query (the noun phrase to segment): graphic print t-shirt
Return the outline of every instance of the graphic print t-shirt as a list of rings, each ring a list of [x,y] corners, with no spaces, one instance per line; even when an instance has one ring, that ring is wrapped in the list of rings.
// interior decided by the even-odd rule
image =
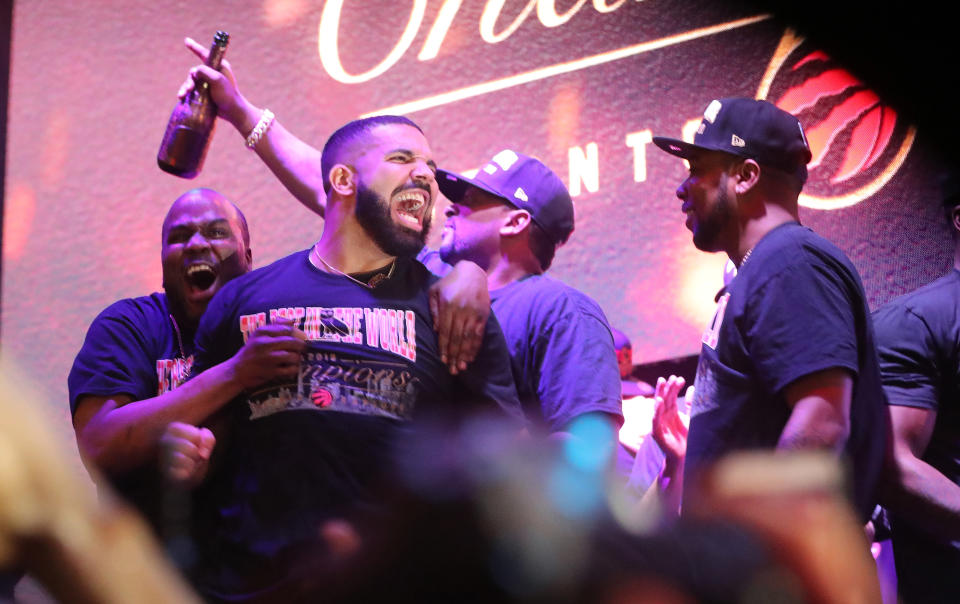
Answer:
[[[340,276],[320,271],[310,264],[307,252],[300,252],[230,282],[212,301],[198,331],[195,374],[231,357],[258,326],[289,316],[308,336],[309,348],[302,356],[298,378],[269,383],[245,393],[227,406],[230,428],[219,466],[202,493],[213,519],[208,540],[216,550],[209,557],[218,568],[207,570],[199,588],[212,597],[266,588],[286,574],[285,560],[296,559],[299,546],[310,547],[322,520],[367,499],[369,485],[387,465],[394,438],[415,418],[442,410],[483,410],[516,419],[522,417],[510,370],[508,353],[495,320],[489,321],[482,351],[468,370],[454,379],[441,362],[429,312],[427,289],[434,278],[413,259],[398,259],[393,277],[371,290]]]

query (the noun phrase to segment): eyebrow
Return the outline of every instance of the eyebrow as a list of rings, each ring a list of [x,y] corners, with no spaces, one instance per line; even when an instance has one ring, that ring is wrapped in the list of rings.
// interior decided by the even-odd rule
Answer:
[[[169,225],[168,232],[173,232],[179,230],[185,230],[197,228],[205,228],[213,226],[219,226],[223,224],[229,227],[229,221],[227,218],[220,217],[209,220],[192,220],[179,222]]]
[[[386,155],[390,155],[394,153],[400,153],[406,155],[410,157],[416,157],[419,155],[413,151],[408,149],[398,148],[399,149],[394,149],[388,152]],[[425,158],[427,165],[435,172],[437,171],[438,167],[435,161],[429,158]]]

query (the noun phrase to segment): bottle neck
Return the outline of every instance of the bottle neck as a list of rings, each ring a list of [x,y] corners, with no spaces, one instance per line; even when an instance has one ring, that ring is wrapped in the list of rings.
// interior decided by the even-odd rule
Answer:
[[[226,50],[226,45],[221,45],[215,42],[211,47],[206,64],[208,67],[219,70],[221,65],[222,60]]]

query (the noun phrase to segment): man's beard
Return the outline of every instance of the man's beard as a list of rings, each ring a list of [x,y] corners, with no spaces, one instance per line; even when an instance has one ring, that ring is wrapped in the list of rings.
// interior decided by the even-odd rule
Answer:
[[[402,225],[397,224],[393,221],[390,211],[389,203],[360,182],[358,187],[355,214],[357,220],[366,233],[383,252],[391,256],[414,256],[420,252],[424,245],[431,221],[430,213],[425,214],[422,223],[422,228],[419,232]]]
[[[730,227],[731,222],[735,220],[733,202],[728,192],[724,181],[720,186],[717,198],[708,215],[701,221],[697,221],[695,230],[693,234],[693,243],[698,250],[709,252],[715,252],[724,250],[724,243],[722,239],[726,230]]]

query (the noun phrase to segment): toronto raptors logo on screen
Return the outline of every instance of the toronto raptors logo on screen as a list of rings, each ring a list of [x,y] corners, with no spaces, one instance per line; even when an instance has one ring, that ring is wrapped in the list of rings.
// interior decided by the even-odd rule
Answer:
[[[311,394],[311,398],[314,404],[318,407],[328,407],[334,398],[329,390],[320,388],[316,390]]]
[[[799,118],[804,127],[813,156],[808,168],[810,176],[800,200],[801,205],[817,209],[834,209],[854,205],[876,193],[900,168],[913,143],[915,130],[863,83],[841,67],[830,57],[805,40],[787,32],[784,36],[765,75],[758,94]]]

